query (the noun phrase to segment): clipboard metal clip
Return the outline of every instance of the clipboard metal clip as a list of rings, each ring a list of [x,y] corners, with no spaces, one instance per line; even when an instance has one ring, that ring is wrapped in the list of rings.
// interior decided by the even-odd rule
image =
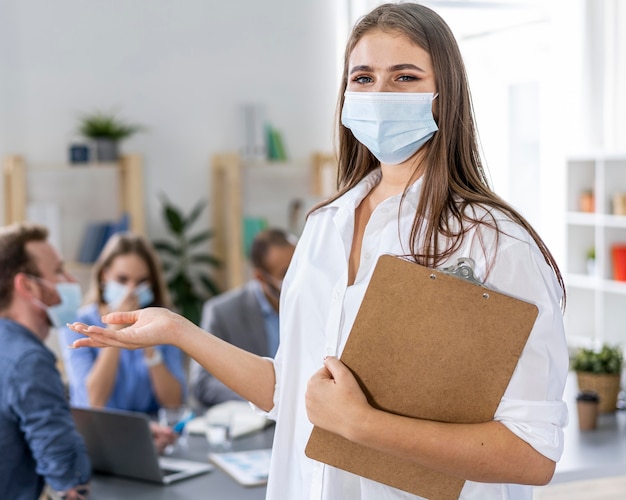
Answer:
[[[484,287],[484,284],[477,279],[474,275],[474,263],[473,259],[467,257],[463,257],[458,259],[454,265],[447,267],[441,269],[441,272],[450,275],[463,279],[477,285]]]

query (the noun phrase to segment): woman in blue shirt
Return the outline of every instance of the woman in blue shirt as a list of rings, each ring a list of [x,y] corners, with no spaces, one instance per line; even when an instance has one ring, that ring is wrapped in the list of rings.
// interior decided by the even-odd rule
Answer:
[[[185,399],[185,379],[181,350],[172,346],[157,346],[140,350],[129,350],[116,348],[62,349],[70,386],[70,398],[72,405],[113,408],[150,413],[157,411],[159,407],[176,407],[182,405]],[[169,307],[169,301],[157,257],[149,242],[143,237],[127,233],[118,233],[110,238],[94,266],[90,287],[85,298],[86,305],[79,311],[77,321],[104,326],[100,319],[104,314],[114,311],[128,311],[149,306]],[[81,336],[65,328],[64,336],[65,345],[70,345]]]

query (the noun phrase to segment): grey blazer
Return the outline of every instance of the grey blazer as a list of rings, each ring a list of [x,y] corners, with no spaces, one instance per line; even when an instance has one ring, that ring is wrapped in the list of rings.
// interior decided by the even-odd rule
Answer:
[[[200,326],[207,331],[224,340],[236,346],[261,356],[269,356],[267,337],[264,320],[254,289],[256,282],[250,281],[243,286],[220,295],[209,300],[203,306],[202,317]],[[241,398],[235,393],[211,375],[200,365],[192,360],[190,368],[190,393],[194,400],[193,403],[203,409],[225,401]]]

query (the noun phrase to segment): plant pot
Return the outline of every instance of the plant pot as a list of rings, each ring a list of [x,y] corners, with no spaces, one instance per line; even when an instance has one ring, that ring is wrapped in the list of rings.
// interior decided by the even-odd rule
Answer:
[[[578,387],[580,391],[594,391],[598,393],[600,400],[599,412],[604,413],[616,411],[617,405],[617,401],[620,388],[620,374],[597,374],[586,372],[577,372]]]
[[[96,152],[95,156],[98,163],[110,163],[117,162],[119,158],[118,142],[110,139],[95,139],[95,148]]]
[[[599,395],[595,392],[588,392],[580,391],[577,397],[577,409],[579,425],[579,429],[582,431],[594,430],[597,426],[597,418],[599,411]]]

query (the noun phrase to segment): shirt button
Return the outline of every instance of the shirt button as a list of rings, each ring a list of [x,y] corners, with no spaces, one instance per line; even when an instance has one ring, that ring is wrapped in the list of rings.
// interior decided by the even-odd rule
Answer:
[[[368,260],[371,258],[371,254],[368,252],[367,251],[364,255],[364,257],[367,261]]]
[[[337,292],[334,292],[334,298],[335,300],[339,300],[341,297],[341,295],[339,291],[335,291]]]

